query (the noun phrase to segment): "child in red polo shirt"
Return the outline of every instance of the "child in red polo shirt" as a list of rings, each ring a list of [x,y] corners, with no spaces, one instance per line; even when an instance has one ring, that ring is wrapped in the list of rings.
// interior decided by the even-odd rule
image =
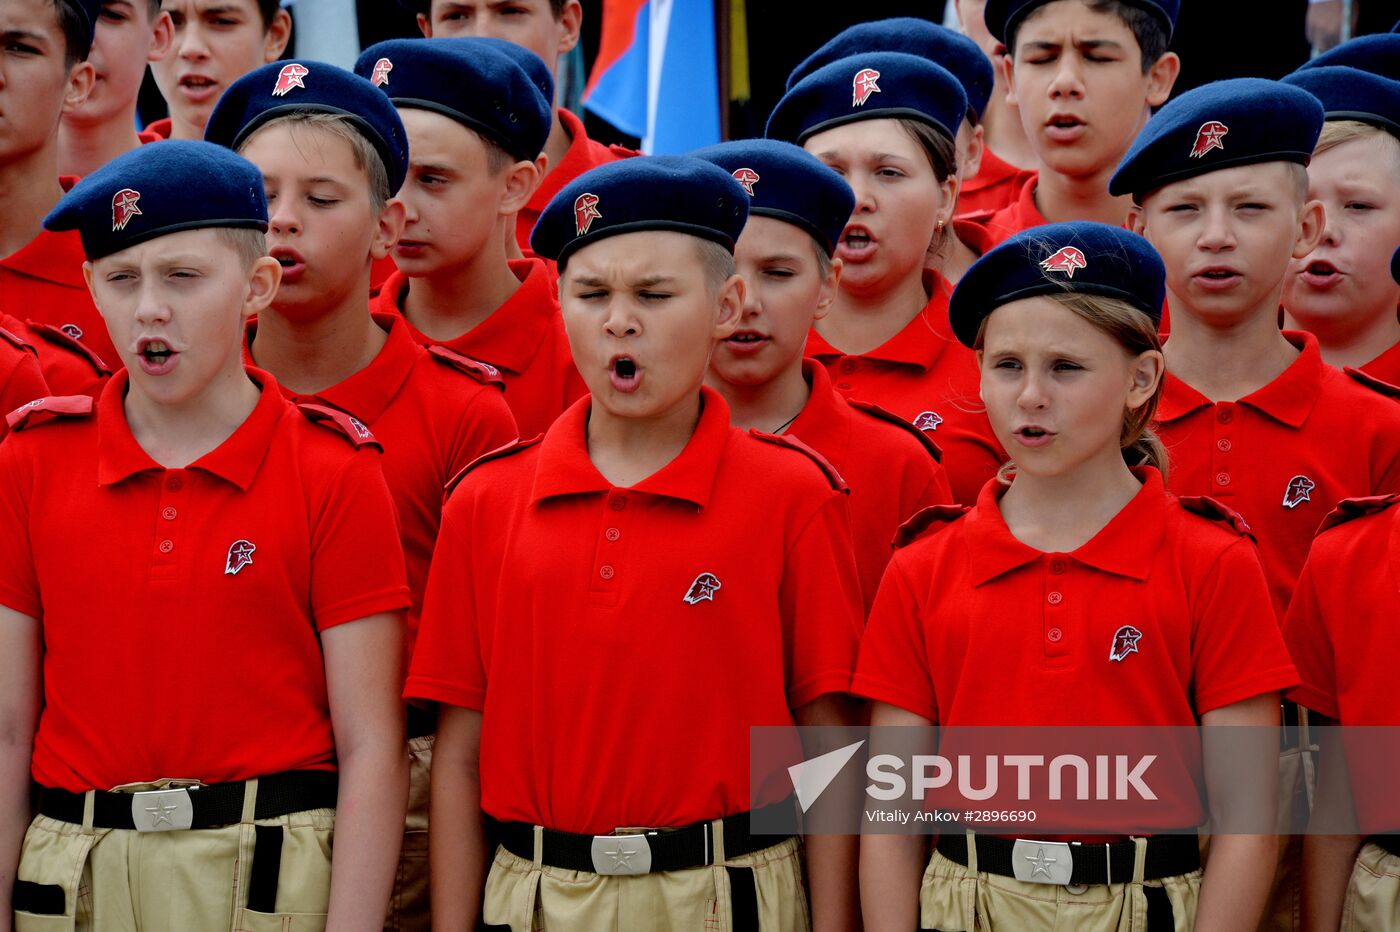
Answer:
[[[1296,684],[1254,548],[1236,517],[1208,500],[1179,501],[1164,490],[1166,452],[1147,428],[1161,392],[1163,360],[1157,333],[1165,277],[1160,259],[1147,243],[1115,226],[1076,223],[1050,225],[1015,237],[980,259],[957,289],[949,312],[958,338],[978,351],[988,415],[1015,464],[985,486],[974,508],[930,512],[909,526],[879,590],[863,641],[853,691],[873,699],[872,725],[1049,727],[1091,724],[1140,728],[1226,724],[1268,726],[1276,721],[1278,690]],[[1229,811],[1258,785],[1235,774],[1222,781],[1196,759],[1163,756],[1153,764],[1179,784],[1206,789],[1155,809],[1127,840],[1070,836],[1054,842],[1017,841],[956,826],[941,831],[931,861],[920,836],[868,834],[861,838],[862,899],[867,929],[1128,928],[1193,929],[1251,929],[1262,910],[1272,870],[1272,836],[1217,835],[1203,875],[1195,833],[1172,834]],[[1040,882],[1007,852],[1056,846]],[[1265,745],[1248,770],[1266,782],[1272,777],[1272,749]],[[1089,833],[1124,829],[1086,825]]]
[[[1155,108],[1166,102],[1181,66],[1178,56],[1167,50],[1178,12],[1179,0],[988,0],[984,10],[985,25],[1009,52],[1002,60],[1009,101],[1017,107],[1025,134],[1036,155],[1038,170],[1025,181],[1013,202],[984,220],[994,242],[1039,224],[1077,220],[1122,224],[1131,205],[1126,198],[1109,193],[1107,180]]]
[[[510,928],[592,929],[808,928],[802,858],[795,838],[750,833],[748,809],[791,805],[787,773],[770,773],[749,786],[749,729],[756,726],[847,722],[846,688],[862,619],[843,483],[816,455],[793,440],[734,429],[723,397],[701,385],[711,352],[739,324],[745,284],[733,271],[731,251],[747,216],[747,194],[728,172],[695,158],[656,157],[603,166],[569,184],[542,215],[532,245],[560,265],[563,313],[573,350],[593,394],[573,405],[544,435],[480,461],[462,476],[448,500],[406,696],[441,703],[432,791],[431,851],[435,928]],[[808,837],[805,857],[814,929],[847,930],[855,924],[853,839]],[[494,859],[485,841],[482,813],[496,821]],[[509,529],[488,547],[475,543],[484,528]]]
[[[103,3],[89,59],[97,74],[93,89],[82,105],[64,112],[59,134],[59,169],[61,174],[83,176],[96,170],[111,159],[157,137],[137,132],[137,101],[149,61],[158,61],[170,51],[173,29],[170,14],[161,9],[161,0],[123,0]]]
[[[813,321],[827,313],[838,287],[842,261],[831,254],[855,202],[850,186],[821,162],[798,147],[769,139],[726,143],[691,153],[730,172],[750,196],[749,218],[735,248],[735,264],[747,286],[738,330],[717,345],[705,381],[727,400],[735,426],[796,437],[824,456],[848,482],[857,562],[867,611],[891,554],[895,532],[904,521],[923,508],[952,501],[940,453],[928,436],[905,421],[872,405],[849,401],[836,393],[823,366],[801,355]]]
[[[559,61],[578,44],[582,23],[582,7],[579,0],[521,0],[505,5],[489,0],[399,0],[416,12],[419,27],[425,37],[490,37],[509,41],[528,49],[546,64],[551,74],[557,72]],[[531,256],[530,234],[547,204],[565,185],[591,168],[637,155],[636,151],[615,145],[604,145],[587,137],[583,120],[565,108],[556,106],[552,97],[552,128],[543,151],[546,158],[544,179],[517,216],[515,238],[522,255]]]
[[[1287,323],[1316,335],[1323,360],[1336,367],[1353,366],[1383,381],[1400,385],[1400,285],[1387,273],[1394,246],[1400,242],[1400,197],[1396,197],[1396,183],[1400,178],[1400,81],[1343,66],[1306,67],[1285,79],[1320,98],[1328,115],[1308,168],[1309,197],[1323,202],[1325,218],[1321,241],[1311,253],[1290,263],[1282,296]],[[1400,56],[1400,36],[1394,36],[1394,46]]]
[[[222,94],[240,77],[259,66],[280,59],[291,37],[291,17],[278,0],[222,0],[214,4],[204,0],[162,0],[162,9],[173,18],[173,40],[168,53],[151,63],[151,72],[169,108],[170,117],[151,123],[147,132],[158,138],[201,140],[208,120]]]
[[[554,277],[541,259],[508,260],[505,243],[514,228],[514,217],[539,184],[541,151],[549,134],[552,79],[542,61],[523,49],[495,39],[390,40],[367,49],[357,62],[356,72],[381,88],[397,106],[408,133],[410,166],[397,199],[405,205],[406,223],[393,253],[399,270],[386,281],[376,297],[376,311],[400,318],[415,340],[426,345],[439,345],[492,366],[505,384],[505,396],[524,438],[543,433],[559,414],[586,390],[573,364],[559,314]],[[544,88],[515,62],[528,56]]]
[[[966,214],[995,212],[1013,202],[1030,174],[1029,167],[1035,165],[1035,152],[1030,145],[1020,121],[1019,110],[1007,102],[1007,85],[1002,62],[1006,55],[1006,47],[990,34],[984,18],[985,0],[954,0],[960,28],[981,50],[993,67],[994,82],[981,122],[984,133],[984,149],[978,172],[965,179],[960,194],[959,211]]]
[[[480,456],[517,438],[517,431],[494,371],[439,346],[428,350],[417,344],[401,316],[373,315],[368,307],[371,260],[385,256],[403,226],[404,206],[387,195],[402,186],[408,163],[404,127],[388,99],[367,80],[320,62],[277,62],[250,72],[232,86],[210,118],[207,137],[241,151],[261,169],[269,193],[271,253],[285,268],[277,296],[248,331],[248,358],[274,374],[292,400],[326,405],[347,412],[384,445],[384,472],[397,507],[412,599],[406,642],[411,649],[448,480]],[[410,720],[413,804],[392,921],[426,929],[426,795],[433,723],[428,716]]]
[[[89,261],[82,269],[128,364],[94,403],[88,396],[42,398],[9,416],[13,433],[0,448],[0,541],[7,570],[0,588],[0,724],[4,804],[0,830],[0,909],[20,928],[244,930],[298,925],[369,930],[381,928],[402,828],[406,775],[400,701],[402,611],[409,603],[392,505],[371,436],[338,411],[290,405],[269,373],[243,366],[240,349],[244,318],[265,308],[278,287],[278,264],[265,256],[266,203],[256,167],[207,143],[179,142],[129,151],[77,185],[45,222],[54,229],[79,229]],[[37,817],[30,820],[28,780],[37,782]]]
[[[966,96],[954,75],[922,58],[895,52],[868,52],[833,61],[796,83],[775,108],[765,132],[768,137],[797,143],[843,176],[855,192],[857,204],[835,250],[844,263],[839,291],[829,313],[815,324],[805,352],[826,366],[839,392],[850,398],[879,405],[931,433],[941,449],[955,500],[970,502],[1004,459],[978,399],[974,356],[950,338],[946,309],[950,286],[938,271],[926,268],[926,258],[949,232],[957,189],[954,138],[967,113]]]

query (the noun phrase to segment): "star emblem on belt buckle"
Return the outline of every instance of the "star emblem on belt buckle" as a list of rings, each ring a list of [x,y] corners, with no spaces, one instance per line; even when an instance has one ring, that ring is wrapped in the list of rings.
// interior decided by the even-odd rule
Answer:
[[[649,873],[651,869],[651,848],[645,835],[614,835],[610,836],[594,836],[591,848],[591,856],[595,873],[612,876],[625,876]]]

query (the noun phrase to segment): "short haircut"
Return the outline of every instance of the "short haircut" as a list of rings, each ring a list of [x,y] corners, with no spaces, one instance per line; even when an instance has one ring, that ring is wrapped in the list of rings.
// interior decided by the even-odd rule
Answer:
[[[1133,33],[1141,52],[1141,67],[1144,74],[1168,51],[1170,38],[1158,16],[1139,6],[1119,0],[1080,0],[1093,11],[1111,13],[1119,18]],[[1042,5],[1014,25],[1008,32],[1006,46],[1014,52],[1019,31],[1022,25],[1037,14]]]
[[[52,0],[58,25],[64,37],[65,47],[65,65],[70,68],[87,59],[91,49],[92,27],[88,22],[87,15],[76,0]]]
[[[371,208],[375,215],[379,215],[394,192],[390,191],[388,172],[382,157],[373,145],[346,115],[312,110],[299,110],[272,118],[243,140],[237,150],[241,152],[252,138],[270,127],[282,125],[317,129],[344,140],[351,146],[356,166],[367,173]]]
[[[1302,205],[1308,202],[1309,179],[1306,167],[1296,162],[1285,163],[1289,170],[1289,175],[1293,182],[1294,195],[1297,204]]]
[[[280,0],[257,0],[258,7],[263,23],[265,31],[270,26],[281,6]]]
[[[253,229],[226,227],[216,228],[220,241],[236,253],[245,270],[250,269],[257,259],[267,256],[268,252],[265,234],[261,231]]]
[[[552,15],[555,20],[559,20],[567,0],[550,0],[550,6]],[[435,0],[420,0],[421,6],[423,10],[426,14],[431,15],[431,9]]]
[[[735,263],[733,254],[728,248],[716,242],[696,237],[698,256],[701,262],[707,289],[711,295],[716,294],[720,288],[735,272]]]
[[[1388,131],[1375,125],[1353,120],[1334,120],[1325,122],[1314,151],[1314,157],[1349,142],[1361,139],[1380,139],[1383,146],[1392,152],[1396,159],[1400,161],[1400,138]]]
[[[162,6],[162,0],[147,0],[149,18],[153,23],[161,12]]]

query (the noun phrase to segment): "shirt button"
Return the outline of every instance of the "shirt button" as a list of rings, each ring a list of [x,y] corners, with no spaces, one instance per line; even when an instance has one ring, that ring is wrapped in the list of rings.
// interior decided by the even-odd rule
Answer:
[[[600,569],[600,575],[603,579],[608,580],[612,579],[615,575],[615,570],[613,566],[609,565],[603,565]]]
[[[1221,408],[1218,413],[1218,420],[1222,423],[1230,423],[1232,420],[1233,414],[1231,409],[1227,408]]]
[[[855,362],[851,360],[844,360],[841,364],[840,371],[847,374],[854,372],[856,368]]]
[[[162,517],[166,520],[174,520],[177,516],[177,510],[173,507],[165,507],[162,512]]]
[[[1217,448],[1222,452],[1229,452],[1232,448],[1231,440],[1223,438],[1217,441]]]
[[[1047,601],[1053,605],[1059,605],[1063,600],[1063,596],[1061,592],[1057,591],[1051,591],[1047,596]]]
[[[1231,477],[1229,473],[1225,472],[1216,473],[1215,481],[1218,485],[1227,486],[1231,484]]]
[[[1063,574],[1067,568],[1067,564],[1062,560],[1053,560],[1050,565],[1050,569],[1051,573],[1056,575]]]
[[[174,549],[174,542],[168,539],[160,542],[159,547],[160,552],[168,554]]]
[[[845,390],[850,390],[852,387],[851,383],[847,382],[841,382],[837,384],[838,389]]]
[[[616,528],[608,528],[605,532],[604,536],[609,541],[617,541],[621,535],[620,530]]]
[[[622,497],[616,497],[610,500],[610,506],[612,510],[617,511],[625,510],[627,506],[627,500]]]
[[[181,479],[177,477],[167,478],[166,485],[167,490],[174,492],[179,491],[182,487],[183,484]]]
[[[1057,627],[1052,627],[1047,632],[1047,639],[1054,644],[1062,640],[1063,634],[1061,629]]]

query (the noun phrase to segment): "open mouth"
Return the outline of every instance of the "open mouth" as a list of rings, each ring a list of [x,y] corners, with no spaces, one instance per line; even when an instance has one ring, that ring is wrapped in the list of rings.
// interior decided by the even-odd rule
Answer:
[[[269,255],[277,261],[283,270],[282,281],[288,283],[301,275],[305,268],[304,258],[293,248],[286,246],[275,246],[269,251]]]
[[[140,355],[147,361],[155,366],[162,365],[171,358],[173,352],[164,341],[153,340],[145,342],[140,351]]]
[[[1038,426],[1029,425],[1017,429],[1014,434],[1020,444],[1026,447],[1038,447],[1049,443],[1055,437],[1054,433]]]
[[[1210,267],[1200,271],[1194,276],[1199,286],[1208,290],[1228,288],[1239,282],[1241,278],[1240,273],[1233,269],[1226,267]]]
[[[635,360],[629,356],[620,355],[613,358],[610,363],[610,380],[614,389],[623,393],[635,392],[640,386],[641,378],[641,370]]]
[[[844,230],[839,243],[842,252],[847,255],[853,254],[858,255],[871,249],[876,241],[868,229],[860,226],[850,226]]]

